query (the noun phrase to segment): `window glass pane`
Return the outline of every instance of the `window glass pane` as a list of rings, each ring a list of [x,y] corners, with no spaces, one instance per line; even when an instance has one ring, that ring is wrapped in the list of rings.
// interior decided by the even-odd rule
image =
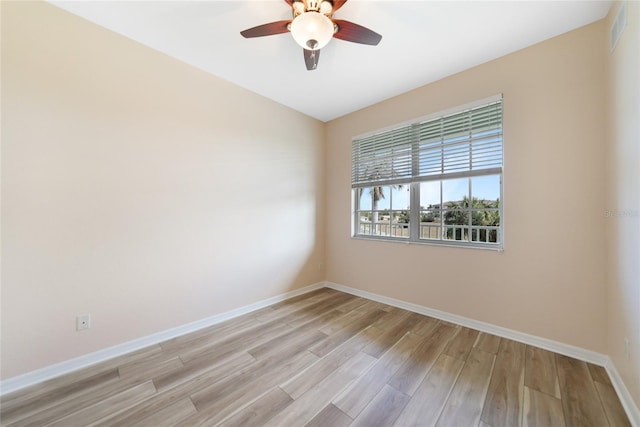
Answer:
[[[469,211],[459,206],[454,206],[449,209],[443,211],[444,222],[445,224],[460,225],[469,225]]]
[[[397,185],[391,186],[392,195],[391,202],[391,208],[395,210],[402,209],[410,209],[410,187],[407,183],[407,185]]]
[[[469,229],[468,225],[464,225],[452,223],[450,223],[443,226],[443,240],[469,241]]]
[[[440,240],[442,236],[440,203],[441,201],[440,193],[441,185],[440,181],[420,182],[420,228],[419,239],[425,239]]]
[[[442,236],[442,231],[440,220],[440,212],[436,210],[437,211],[422,211],[421,215],[420,228],[420,239],[434,239],[439,240]]]
[[[390,215],[388,211],[381,211],[383,212],[374,211],[372,215],[372,235],[383,236],[387,237],[391,235],[391,228]]]
[[[368,210],[372,209],[372,190],[371,186],[366,188],[359,188],[354,191],[359,192],[359,206],[358,206],[360,210]]]
[[[473,209],[471,213],[471,224],[474,225],[491,226],[500,225],[500,211],[496,209]]]
[[[500,175],[492,175],[490,176],[472,177],[472,195],[474,199],[494,202],[493,204],[499,200],[500,196]]]
[[[368,235],[372,234],[372,227],[371,223],[372,219],[372,211],[361,210],[357,212],[358,217],[357,230],[357,234],[362,235]],[[360,191],[359,189],[355,191]]]
[[[443,203],[443,208],[462,207],[464,203],[468,203],[469,191],[469,178],[461,178],[442,181]]]
[[[478,210],[474,209],[472,212],[472,225],[483,226],[500,226],[500,215],[499,210],[495,209],[484,209]]]
[[[409,226],[409,214],[410,216],[409,210],[404,210],[400,211],[392,211],[392,237],[410,238]]]
[[[472,241],[476,242],[491,243],[499,243],[500,212],[498,209],[489,209],[475,210],[472,211]]]
[[[377,186],[375,187],[368,187],[355,190],[360,192],[359,203],[359,210],[390,210],[391,194],[391,186]],[[408,202],[407,205],[401,207],[408,208]]]
[[[469,241],[469,217],[470,213],[469,198],[469,178],[461,178],[459,179],[445,180],[442,182],[443,190],[443,221],[445,225],[443,231],[442,238],[446,240]]]
[[[390,186],[377,186],[368,188],[368,190],[372,198],[372,210],[390,210]]]
[[[392,212],[393,218],[393,222],[400,224],[406,224],[408,225],[410,220],[409,218],[410,214],[410,210],[404,210],[400,211],[394,211]]]
[[[420,183],[420,206],[425,209],[434,208],[439,207],[440,203],[440,181],[429,181]]]
[[[372,234],[372,230],[373,230],[371,221],[372,217],[372,213],[367,211],[359,212],[358,223],[358,227],[357,234],[364,235],[368,235]]]
[[[421,223],[425,223],[440,222],[441,215],[441,211],[438,209],[421,209],[420,214],[420,221]]]
[[[367,222],[371,222],[372,218],[372,212],[370,211],[360,211],[358,212],[359,216],[359,221],[360,223]]]

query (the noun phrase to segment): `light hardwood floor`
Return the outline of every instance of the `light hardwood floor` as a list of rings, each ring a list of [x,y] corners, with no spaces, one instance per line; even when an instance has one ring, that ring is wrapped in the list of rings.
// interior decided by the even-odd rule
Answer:
[[[603,368],[530,346],[368,300],[324,288],[237,318],[2,397],[0,414],[2,426],[184,426],[207,425],[240,426],[510,426],[626,426],[631,425]]]

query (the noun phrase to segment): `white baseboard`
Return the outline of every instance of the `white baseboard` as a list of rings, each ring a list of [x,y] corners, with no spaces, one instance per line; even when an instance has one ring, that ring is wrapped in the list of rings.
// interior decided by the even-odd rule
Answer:
[[[392,298],[345,286],[329,282],[325,282],[325,286],[334,289],[418,313],[443,320],[470,328],[541,348],[571,357],[601,366],[605,366],[607,356],[599,353],[555,341],[487,323],[457,315]]]
[[[290,298],[324,287],[324,282],[315,284],[288,292],[245,306],[190,323],[136,339],[75,358],[26,373],[15,377],[9,378],[0,382],[0,396],[22,389],[27,387],[113,358],[186,334],[190,333],[251,312]]]
[[[633,426],[640,427],[640,412],[610,358],[606,355],[578,347],[543,338],[506,328],[475,320],[392,298],[330,282],[325,282],[326,287],[414,312],[436,318],[484,332],[541,348],[580,360],[604,367],[607,371],[624,408]]]
[[[615,390],[627,415],[630,420],[632,426],[636,427],[640,427],[640,410],[634,401],[629,391],[624,383],[611,358],[607,356],[607,360],[605,366]]]

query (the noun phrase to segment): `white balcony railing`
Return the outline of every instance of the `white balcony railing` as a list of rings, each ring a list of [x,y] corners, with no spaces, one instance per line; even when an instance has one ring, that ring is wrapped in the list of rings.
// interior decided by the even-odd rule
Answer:
[[[457,225],[433,223],[420,223],[420,239],[431,240],[459,241],[489,243],[496,243],[500,242],[500,226]],[[398,223],[380,222],[376,223],[366,222],[359,222],[358,235],[403,238],[409,238],[409,224],[405,223]]]

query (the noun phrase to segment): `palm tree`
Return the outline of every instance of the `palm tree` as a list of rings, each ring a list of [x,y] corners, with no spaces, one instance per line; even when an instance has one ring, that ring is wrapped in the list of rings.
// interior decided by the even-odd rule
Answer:
[[[474,221],[472,225],[493,226],[500,226],[500,213],[499,209],[501,200],[497,199],[495,201],[489,200],[482,200],[482,207],[485,209],[492,209],[475,212],[476,214],[480,214],[478,220],[478,225]],[[497,230],[484,230],[484,240],[481,235],[478,236],[479,240],[483,240],[491,242],[497,242]]]
[[[381,200],[386,198],[384,193],[383,186],[375,186],[371,188],[369,193],[372,197],[372,216],[371,220],[372,228],[372,232],[377,235],[378,211],[379,203]],[[403,185],[395,185],[389,186],[393,189],[402,189]],[[363,188],[359,188],[358,193],[358,200],[360,200],[362,194]]]
[[[462,201],[454,201],[446,202],[447,208],[444,218],[444,224],[449,225],[468,225],[468,211],[469,201],[467,197],[465,196]],[[446,227],[447,239],[462,240],[463,238],[464,232],[462,228],[460,230],[460,239],[458,239],[457,228]]]
[[[373,200],[372,203],[372,226],[375,231],[376,229],[376,224],[378,221],[378,205],[379,201],[385,198],[384,192],[383,191],[383,187],[379,186],[374,186],[370,191]]]
[[[460,201],[456,201],[448,202],[448,208],[444,218],[444,223],[448,225],[468,225],[469,221],[468,215],[471,208],[471,226],[500,226],[499,198],[495,201],[479,199],[474,197],[470,200],[466,196]],[[486,233],[489,232],[489,241],[493,242],[497,242],[497,230],[492,230],[480,229],[478,237],[479,240],[485,240],[487,236]],[[457,240],[457,232],[455,236],[452,228],[447,228],[447,238]],[[468,234],[461,231],[460,238]]]

